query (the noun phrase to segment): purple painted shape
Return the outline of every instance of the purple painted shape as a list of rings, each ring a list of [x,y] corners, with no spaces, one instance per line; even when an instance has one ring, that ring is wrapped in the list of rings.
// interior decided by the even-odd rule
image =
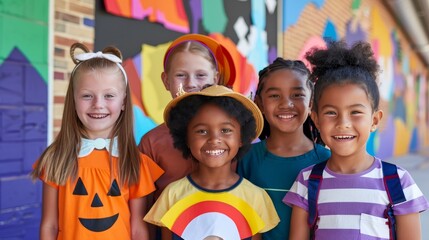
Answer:
[[[9,106],[13,109],[7,110],[2,110],[1,113],[1,129],[0,131],[1,135],[0,139],[2,139],[2,141],[23,141],[24,139],[24,131],[23,127],[24,123],[24,111],[16,106]],[[13,149],[9,149],[9,151],[13,151]]]
[[[37,109],[35,105],[34,109],[30,108],[26,109],[25,114],[24,124],[23,126],[24,134],[24,138],[26,141],[31,140],[42,140],[46,139],[47,133],[47,113],[46,109],[42,106],[37,107]]]
[[[43,79],[37,71],[32,67],[26,67],[25,70],[25,82],[24,86],[25,92],[24,91],[25,100],[25,104],[30,104],[33,106],[36,104],[43,104],[40,107],[46,106],[47,104],[48,93],[47,90],[47,86]]]
[[[0,67],[0,105],[6,104],[7,105],[11,105],[22,104],[23,102],[22,95],[23,97],[24,93],[22,86],[24,81],[24,68],[21,64],[13,62],[8,58],[3,63]]]
[[[395,131],[396,131],[393,117],[389,114],[386,121],[382,131],[379,132],[379,145],[380,143],[377,153],[376,151],[376,156],[383,160],[383,159],[387,159],[393,156],[394,152],[395,138],[396,134]]]
[[[394,85],[395,91],[405,91],[406,85],[406,81],[404,77],[401,73],[395,73],[394,76]]]
[[[3,209],[11,208],[28,205],[37,202],[38,195],[37,193],[37,189],[27,175],[22,175],[24,176],[20,176],[12,178],[4,178],[0,180],[1,187],[0,190],[0,204]]]
[[[355,32],[352,31],[351,26],[351,21],[348,21],[346,25],[346,29],[345,40],[349,46],[358,41],[364,41],[367,39],[367,35],[365,31],[363,31],[360,24],[359,23]]]
[[[12,188],[21,189],[22,192],[29,193],[35,189],[33,184],[28,178],[28,174],[34,161],[38,158],[46,146],[47,134],[47,115],[48,93],[46,83],[41,76],[18,48],[14,48],[9,56],[8,56],[0,67],[0,176],[12,176],[16,179],[16,175],[25,172],[25,181],[30,184],[27,189],[19,188],[15,186]],[[11,206],[18,206],[23,203],[16,199],[8,198],[2,198],[12,189],[7,184],[2,183],[0,186],[1,205],[0,203],[1,210]],[[30,197],[22,195],[23,199],[31,200]],[[21,197],[18,193],[17,198]]]
[[[199,23],[202,18],[202,7],[201,0],[190,0],[191,16],[192,19],[191,20],[192,24],[191,29],[191,33],[198,33],[199,31],[198,26],[199,28]]]
[[[6,239],[11,240],[13,239],[18,240],[30,240],[39,239],[35,236],[39,236],[39,229],[40,225],[41,213],[40,206],[28,206],[17,208],[12,211],[5,212],[0,214],[0,220],[3,224],[0,230],[0,235],[1,239]]]
[[[24,155],[24,147],[22,142],[0,142],[0,163],[14,159],[22,159]],[[5,169],[6,171],[9,169]]]
[[[14,161],[0,162],[0,176],[15,176],[15,175],[20,173],[21,171],[21,162],[17,160]],[[1,199],[3,194],[2,189],[3,187],[1,187],[0,190],[0,197]],[[2,207],[3,210],[3,203],[0,202],[0,206]]]
[[[25,176],[23,176],[25,184],[19,185],[19,187],[26,187],[23,189],[14,189],[17,191],[26,192],[26,194],[19,196],[18,201],[23,204],[22,198],[28,198],[24,203],[23,207],[13,208],[13,212],[9,210],[5,211],[0,211],[0,222],[4,223],[0,229],[0,239],[10,239],[31,240],[35,239],[39,232],[39,227],[41,216],[40,205],[41,199],[40,195],[42,187],[41,180],[34,183]],[[10,183],[6,181],[1,181],[0,187]],[[0,198],[4,198],[1,192]],[[4,196],[8,197],[8,191]],[[0,202],[4,202],[1,199]],[[3,205],[1,209],[4,209]]]
[[[142,79],[142,58],[140,53],[138,53],[132,60],[137,73],[138,74],[140,79]]]
[[[23,146],[24,146],[23,168],[23,172],[28,173],[32,170],[32,167],[34,163],[45,149],[46,147],[46,141],[27,141],[29,142],[25,142]]]
[[[269,48],[268,55],[268,62],[271,63],[276,59],[278,55],[277,54],[277,48],[272,46]]]

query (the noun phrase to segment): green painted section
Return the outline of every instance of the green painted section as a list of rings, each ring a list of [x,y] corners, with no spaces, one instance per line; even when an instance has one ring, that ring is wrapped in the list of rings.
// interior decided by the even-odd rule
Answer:
[[[228,21],[224,8],[223,0],[202,0],[202,14],[203,20],[202,20],[204,28],[208,33],[223,33],[225,30]]]
[[[16,46],[27,58],[47,83],[48,77],[48,39],[49,27],[48,23],[49,13],[49,0],[0,0],[0,64],[2,64],[5,59]]]
[[[352,3],[352,10],[356,10],[360,8],[361,4],[361,0],[354,0]]]

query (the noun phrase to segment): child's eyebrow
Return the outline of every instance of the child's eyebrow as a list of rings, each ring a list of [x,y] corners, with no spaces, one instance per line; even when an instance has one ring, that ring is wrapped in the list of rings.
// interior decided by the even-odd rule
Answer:
[[[205,127],[209,126],[205,123],[196,123],[198,124],[190,125],[189,124],[189,128],[193,129],[196,128],[201,127]],[[232,127],[236,127],[236,125],[231,121],[225,121],[219,124],[223,126],[225,125],[232,126]]]
[[[367,106],[363,104],[359,103],[355,103],[357,104],[354,104],[346,106],[346,108],[367,108]],[[334,109],[338,108],[338,106],[330,104],[326,104],[326,105],[321,106],[321,109],[330,108],[336,108]]]
[[[271,87],[269,88],[268,88],[264,91],[266,92],[280,90],[280,88],[276,87]],[[302,86],[296,86],[291,88],[294,90],[305,91],[305,88]]]

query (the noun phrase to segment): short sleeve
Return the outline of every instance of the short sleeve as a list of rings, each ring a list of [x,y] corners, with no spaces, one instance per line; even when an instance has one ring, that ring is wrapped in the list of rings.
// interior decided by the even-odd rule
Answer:
[[[307,169],[302,170],[298,175],[295,181],[292,186],[283,199],[284,203],[291,207],[296,206],[300,207],[306,211],[308,211],[308,199],[307,201],[308,194],[308,190],[307,186],[308,182],[306,179],[310,173],[311,171],[311,167],[308,171],[308,167]]]
[[[54,188],[58,190],[59,189],[59,185],[55,183],[50,181],[46,181],[46,177],[43,171],[41,176],[40,174],[39,180],[40,179],[43,182]],[[32,166],[32,169],[36,169],[35,168],[39,160],[38,160],[34,162]]]
[[[146,155],[140,154],[141,157],[140,174],[139,182],[130,186],[130,198],[132,199],[142,197],[147,195],[156,190],[156,188],[154,183],[164,172],[155,162]]]
[[[160,196],[155,203],[151,208],[144,218],[143,220],[154,225],[165,227],[165,226],[161,221],[161,219],[176,200],[171,197],[170,194],[172,186],[170,183],[162,192]]]
[[[407,201],[394,205],[394,215],[402,215],[419,212],[425,211],[429,208],[429,204],[427,200],[409,173],[404,169],[398,166],[398,173],[406,200]]]
[[[272,229],[277,226],[277,225],[280,221],[279,217],[272,201],[268,194],[267,194],[265,190],[261,189],[262,202],[260,206],[261,206],[259,214],[262,219],[265,223],[265,224],[264,228],[259,232],[261,233],[266,232]]]

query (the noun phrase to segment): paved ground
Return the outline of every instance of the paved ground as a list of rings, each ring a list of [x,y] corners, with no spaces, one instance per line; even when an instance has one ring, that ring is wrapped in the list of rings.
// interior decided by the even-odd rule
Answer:
[[[392,162],[404,168],[409,171],[411,175],[428,200],[429,198],[429,147],[417,153],[408,154],[403,156],[397,157],[390,159],[385,160],[391,162]],[[429,240],[429,210],[421,213],[421,223],[423,240]]]

